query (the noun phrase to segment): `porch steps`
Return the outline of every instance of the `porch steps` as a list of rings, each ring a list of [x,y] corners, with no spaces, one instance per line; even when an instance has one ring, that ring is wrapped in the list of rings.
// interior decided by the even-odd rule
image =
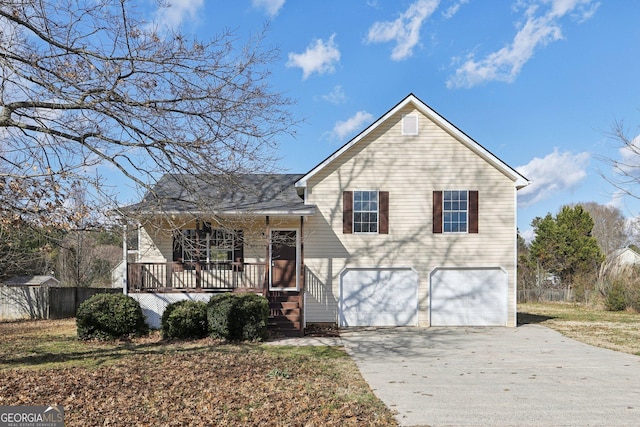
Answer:
[[[278,336],[294,337],[303,335],[302,320],[302,313],[299,293],[292,294],[286,293],[272,292],[267,297],[269,304],[269,313],[268,328],[271,333]]]

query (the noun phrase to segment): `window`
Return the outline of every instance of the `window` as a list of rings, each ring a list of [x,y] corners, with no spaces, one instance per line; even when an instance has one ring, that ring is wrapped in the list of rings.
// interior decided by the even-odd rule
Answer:
[[[418,114],[407,114],[402,116],[402,135],[418,135]]]
[[[174,261],[193,262],[199,261],[205,263],[230,265],[230,261],[242,262],[243,258],[243,254],[242,231],[232,231],[224,229],[212,229],[209,223],[204,223],[197,229],[183,229],[175,239],[174,246]]]
[[[389,234],[389,191],[343,191],[343,234],[349,234],[356,233]]]
[[[353,196],[353,233],[378,233],[378,191],[354,191]]]
[[[468,191],[443,191],[443,231],[446,233],[467,232],[468,218]]]
[[[467,190],[463,191],[433,191],[433,233],[462,233],[477,234],[479,223],[479,195],[478,191]]]

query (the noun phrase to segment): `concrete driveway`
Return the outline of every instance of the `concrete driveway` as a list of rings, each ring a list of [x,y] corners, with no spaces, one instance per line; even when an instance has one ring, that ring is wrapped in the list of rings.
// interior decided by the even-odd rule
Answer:
[[[517,328],[380,328],[348,329],[341,332],[343,344],[378,397],[397,413],[396,418],[402,426],[426,425],[431,426],[640,426],[640,357],[597,348],[569,339],[550,329],[537,325],[525,325]]]

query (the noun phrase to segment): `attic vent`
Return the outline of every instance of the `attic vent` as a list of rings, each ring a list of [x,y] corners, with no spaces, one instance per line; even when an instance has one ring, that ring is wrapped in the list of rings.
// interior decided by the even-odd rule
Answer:
[[[402,135],[418,135],[418,114],[408,114],[403,116],[402,121]]]

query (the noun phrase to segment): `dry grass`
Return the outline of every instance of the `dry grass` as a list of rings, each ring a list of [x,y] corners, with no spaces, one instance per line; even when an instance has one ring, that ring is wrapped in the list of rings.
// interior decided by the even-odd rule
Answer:
[[[342,349],[329,347],[279,347],[256,344],[226,344],[208,339],[188,342],[165,342],[156,334],[132,341],[103,343],[77,341],[74,320],[0,323],[0,405],[40,405],[61,404],[65,409],[65,426],[110,425],[292,425],[327,426],[397,425],[391,412],[373,394],[353,362]]]
[[[604,311],[578,304],[554,303],[527,303],[518,305],[518,323],[539,323],[558,331],[569,337],[588,344],[636,355],[640,355],[640,314],[631,311],[617,312]]]

